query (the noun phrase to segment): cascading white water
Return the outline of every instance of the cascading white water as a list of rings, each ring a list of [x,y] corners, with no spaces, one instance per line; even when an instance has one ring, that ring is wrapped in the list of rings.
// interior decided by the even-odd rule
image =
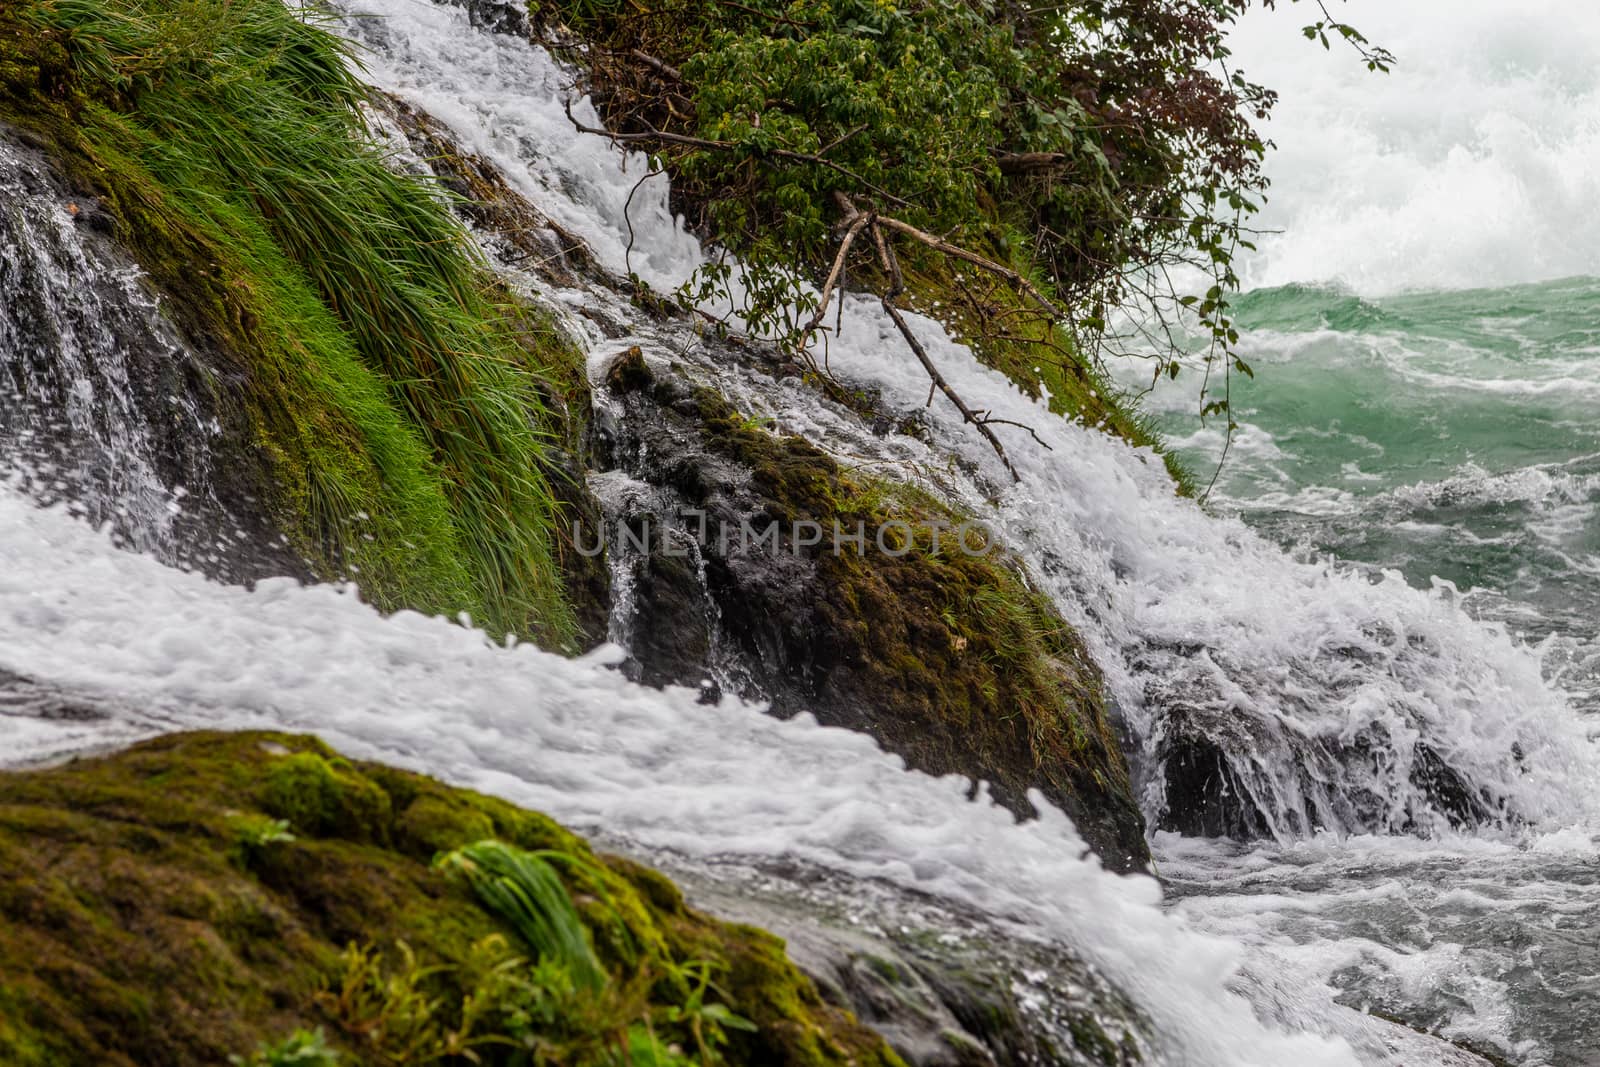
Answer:
[[[1569,815],[1588,791],[1588,755],[1559,700],[1542,687],[1533,658],[1454,611],[1445,596],[1419,597],[1399,582],[1373,584],[1328,568],[1301,566],[1239,526],[1205,520],[1193,505],[1175,498],[1160,465],[1088,430],[1056,424],[1001,376],[978,368],[968,352],[924,319],[918,325],[943,373],[977,406],[1037,428],[1052,452],[1019,432],[1008,444],[1027,479],[1003,497],[997,514],[1053,589],[1063,610],[1098,643],[1097,656],[1152,754],[1162,739],[1155,689],[1163,687],[1211,717],[1240,720],[1253,755],[1241,772],[1276,831],[1394,829],[1429,815],[1412,777],[1415,740],[1423,737],[1516,819]],[[523,194],[589,243],[602,264],[669,289],[688,278],[705,258],[668,209],[666,178],[649,178],[644,156],[619,154],[601,138],[575,134],[561,104],[573,95],[573,75],[518,38],[474,31],[457,9],[381,0],[349,5],[351,32],[371,50],[365,59],[376,82],[446,121],[462,144],[494,161]],[[903,441],[885,448],[837,414],[819,414],[815,395],[769,382],[740,385],[735,372],[706,368],[734,398],[778,419],[777,429],[835,445],[845,458],[871,455],[935,469],[954,451],[984,474],[958,490],[977,508],[1004,479],[980,441],[943,419],[934,451]],[[844,329],[830,347],[833,370],[883,389],[890,405],[916,409],[926,400],[926,379],[871,302],[847,302]],[[1328,739],[1345,742],[1365,730],[1383,754],[1371,767],[1345,767],[1323,750]],[[1344,800],[1358,787],[1375,799],[1358,816]],[[1541,773],[1525,776],[1511,757],[1514,744]],[[576,110],[585,123],[598,121],[583,101]],[[694,347],[682,340],[672,350],[692,359]],[[1149,807],[1160,808],[1159,780]]]
[[[1152,881],[1114,878],[1078,857],[1082,844],[1059,813],[1016,827],[1002,811],[962,800],[963,784],[910,774],[863,739],[798,721],[779,724],[738,700],[704,708],[690,691],[651,692],[629,685],[597,657],[571,663],[530,648],[493,649],[474,633],[407,614],[383,621],[344,592],[269,584],[252,592],[206,583],[114,549],[90,530],[0,490],[0,666],[95,707],[121,732],[199,725],[268,725],[316,731],[355,754],[407,764],[547,810],[566,820],[686,854],[784,855],[953,897],[1090,956],[1153,1017],[1161,1062],[1176,1064],[1449,1063],[1450,1050],[1332,1006],[1344,974],[1254,935],[1190,898],[1181,909],[1252,948],[1248,955],[1161,913]],[[613,299],[608,311],[714,380],[738,405],[851,458],[932,480],[999,524],[1086,637],[1152,758],[1162,741],[1162,709],[1173,696],[1242,725],[1257,803],[1290,835],[1292,811],[1329,830],[1355,829],[1340,804],[1357,786],[1378,800],[1377,827],[1399,826],[1424,807],[1405,761],[1421,736],[1518,818],[1549,828],[1593,819],[1595,766],[1591,748],[1531,652],[1461,612],[1446,589],[1429,593],[1290,558],[1236,521],[1216,520],[1174,495],[1159,462],[1090,430],[1057,422],[924,319],[914,320],[938,365],[972,403],[1034,427],[1044,444],[1019,433],[1006,440],[1025,482],[1012,489],[986,446],[937,408],[930,418],[934,444],[880,439],[800,386],[696,361],[691,337],[663,338]],[[665,177],[650,178],[622,211],[646,163],[572,130],[559,105],[570,77],[537,47],[473,29],[464,12],[411,0],[359,0],[345,8],[375,81],[445,121],[465,146],[496,162],[517,189],[589,244],[603,265],[670,288],[698,265],[702,252],[670,215]],[[870,301],[850,300],[829,361],[843,378],[880,387],[891,408],[921,408],[928,383]],[[82,743],[83,726],[7,720],[11,759]],[[1321,754],[1377,722],[1391,758],[1354,768]],[[1507,1045],[1495,990],[1487,988],[1466,1016]],[[1164,852],[1181,872],[1204,865],[1170,842]],[[612,299],[586,289],[547,294],[571,304]],[[1591,847],[1583,834],[1567,839],[1576,855]],[[1224,986],[1251,992],[1255,1012]],[[1147,805],[1161,808],[1158,778]],[[612,350],[594,347],[596,369]]]
[[[775,419],[774,429],[821,442],[847,461],[928,479],[1002,525],[1086,636],[1153,757],[1162,743],[1162,703],[1177,699],[1208,712],[1212,729],[1238,727],[1237,747],[1251,757],[1240,775],[1279,833],[1418,827],[1451,836],[1414,781],[1420,739],[1515,818],[1553,828],[1594,819],[1594,752],[1562,698],[1541,680],[1538,654],[1468,616],[1447,586],[1419,593],[1394,575],[1370,578],[1326,564],[1295,561],[1236,522],[1210,519],[1173,495],[1159,464],[1086,429],[1059,425],[922,319],[916,324],[942,370],[972,403],[1034,427],[1054,450],[1045,451],[1018,433],[1006,442],[1027,476],[1021,489],[1009,490],[992,454],[944,412],[932,419],[936,447],[874,435],[800,386],[710,362],[688,336],[668,336],[613,306],[637,334],[605,343],[591,325],[595,367],[632,340],[688,365],[745,411]],[[630,268],[663,289],[679,283],[702,261],[669,212],[665,178],[647,178],[644,159],[571,134],[557,103],[570,79],[541,52],[515,40],[468,33],[461,16],[413,4],[379,2],[361,9],[385,17],[372,68],[379,82],[449,121],[458,139],[497,163],[526,196],[587,240],[610,270]],[[1366,975],[1381,985],[1404,954],[1311,948],[1298,956],[1277,951],[1273,923],[1256,937],[1213,919],[1190,895],[1183,908],[1255,947],[1239,980],[1265,1012],[1310,1029],[1343,1030],[1366,1062],[1446,1062],[1446,1052],[1395,1049],[1392,1035],[1365,1030],[1329,1006],[1335,995],[1359,1006]],[[1446,965],[1423,953],[1407,1000],[1443,1031],[1559,1063],[1556,1033],[1516,1017],[1498,956],[1466,948]],[[849,301],[842,335],[829,347],[831,369],[852,382],[880,386],[891,408],[921,408],[927,383],[870,302]],[[1530,926],[1559,937],[1544,917],[1582,903],[1582,890],[1556,883],[1532,889]],[[1440,989],[1476,985],[1468,1007],[1445,1006],[1418,975],[1436,977]],[[1342,762],[1329,749],[1364,737],[1381,758]],[[546,294],[576,304],[606,300],[604,293]],[[1161,781],[1153,778],[1146,807],[1159,811]],[[1343,961],[1344,968],[1305,966],[1309,957]],[[1593,848],[1580,833],[1562,854]],[[622,209],[641,180],[627,220]]]
[[[1348,0],[1329,9],[1396,54],[1400,62],[1389,75],[1372,75],[1340,41],[1328,52],[1299,40],[1297,29],[1317,16],[1309,2],[1253,9],[1229,37],[1239,68],[1282,95],[1267,133],[1276,144],[1267,169],[1275,184],[1259,225],[1269,231],[1245,271],[1246,288],[1335,281],[1370,296],[1417,288],[1486,287],[1595,273],[1600,220],[1592,207],[1600,196],[1600,9],[1567,0]]]
[[[1054,812],[1019,827],[1003,809],[966,801],[966,782],[911,774],[862,735],[820,728],[804,717],[784,723],[736,700],[702,706],[694,690],[638,688],[604,665],[615,649],[573,662],[530,646],[495,648],[479,633],[407,612],[384,620],[347,590],[271,580],[251,591],[212,583],[123,550],[57,510],[41,510],[7,488],[0,493],[0,669],[21,673],[104,715],[121,732],[181,727],[278,728],[316,732],[349,753],[412,767],[549,812],[580,828],[597,828],[693,856],[790,856],[858,877],[873,877],[971,903],[1034,937],[1055,938],[1088,954],[1153,1018],[1165,1064],[1337,1064],[1353,1062],[1343,1042],[1311,1035],[1286,1035],[1260,1025],[1245,1002],[1222,988],[1236,956],[1225,942],[1197,935],[1160,911],[1153,880],[1112,876],[1088,859],[1068,820]],[[7,759],[59,750],[54,723],[28,720],[7,728]]]
[[[22,150],[0,138],[0,450],[15,468],[25,463],[38,490],[49,496],[66,496],[96,521],[113,521],[121,537],[142,550],[172,554],[177,500],[158,472],[154,448],[131,377],[131,348],[155,346],[174,367],[183,365],[182,341],[164,318],[139,270],[128,261],[116,262],[101,241],[88,240],[76,215],[83,209],[61,193],[52,176]],[[207,421],[185,401],[172,397],[173,415],[194,443],[204,442],[210,429]]]
[[[37,501],[62,501],[87,522],[106,525],[118,542],[155,555],[167,563],[237,580],[302,570],[281,536],[266,530],[251,486],[223,484],[215,452],[227,438],[215,383],[219,359],[183,337],[147,276],[111,236],[111,218],[65,183],[44,156],[0,130],[0,476],[20,483]]]

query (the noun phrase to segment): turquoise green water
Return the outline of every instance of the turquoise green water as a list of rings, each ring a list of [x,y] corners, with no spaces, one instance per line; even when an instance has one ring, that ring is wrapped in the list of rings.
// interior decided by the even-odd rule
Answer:
[[[1600,708],[1600,279],[1583,278],[1514,287],[1361,298],[1329,288],[1291,286],[1250,292],[1237,305],[1244,354],[1257,372],[1254,380],[1234,376],[1232,398],[1239,427],[1211,499],[1215,507],[1240,511],[1253,526],[1280,542],[1366,566],[1396,569],[1421,588],[1441,578],[1457,586],[1474,612],[1546,647],[1547,673],[1589,711]],[[1193,467],[1209,478],[1223,444],[1218,426],[1198,426],[1194,382],[1181,379],[1149,399],[1169,435]]]

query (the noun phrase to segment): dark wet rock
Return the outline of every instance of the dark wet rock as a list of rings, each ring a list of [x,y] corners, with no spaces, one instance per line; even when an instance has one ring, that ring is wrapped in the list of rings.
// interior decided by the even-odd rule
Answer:
[[[1251,839],[1271,836],[1270,825],[1259,807],[1250,799],[1224,751],[1217,743],[1179,718],[1170,722],[1163,765],[1166,805],[1158,828],[1189,836]]]
[[[1448,764],[1432,746],[1419,742],[1414,747],[1414,757],[1408,780],[1432,800],[1434,807],[1443,814],[1454,828],[1467,828],[1492,822],[1495,814],[1493,807],[1462,774]]]
[[[629,673],[645,685],[702,684],[712,651],[713,635],[699,578],[688,558],[657,551],[648,553],[641,561],[636,604],[640,616],[655,622],[636,629],[631,644],[637,667]]]
[[[1302,836],[1327,829],[1347,833],[1428,833],[1445,825],[1456,829],[1504,822],[1506,813],[1426,742],[1416,741],[1402,754],[1386,726],[1376,721],[1345,736],[1311,736],[1282,723],[1275,730],[1259,719],[1240,714],[1202,685],[1151,684],[1146,698],[1159,712],[1159,732],[1153,747],[1153,764],[1165,794],[1156,827],[1186,835],[1244,840]],[[1408,798],[1398,805],[1392,800],[1398,790]]]
[[[38,142],[0,124],[0,456],[30,494],[44,502],[65,499],[91,523],[108,523],[117,540],[220,579],[243,582],[274,575],[310,576],[308,567],[287,545],[266,502],[272,495],[267,464],[237,393],[237,364],[207,338],[183,329],[168,316],[161,296],[112,236],[117,228],[92,193],[72,184],[34,144]]]
[[[1061,945],[1038,945],[1006,937],[982,914],[876,884],[846,885],[824,872],[792,866],[762,888],[706,881],[694,873],[680,875],[691,898],[709,909],[772,930],[784,938],[791,958],[816,984],[822,996],[876,1030],[910,1067],[1130,1067],[1147,1061],[1143,1043],[1151,1029],[1145,1016],[1096,969]],[[841,913],[839,900],[852,902]]]
[[[0,717],[34,718],[48,721],[93,722],[108,718],[108,712],[89,701],[76,698],[41,685],[27,677],[0,668]]]
[[[452,5],[467,10],[470,25],[487,32],[504,35],[528,37],[530,27],[527,5],[516,0],[448,0]]]
[[[1140,868],[1148,861],[1143,828],[1097,670],[1077,637],[1004,552],[971,556],[952,547],[961,517],[924,494],[846,473],[824,453],[802,440],[775,435],[731,408],[719,395],[651,362],[633,348],[620,354],[603,377],[612,411],[598,423],[597,458],[644,488],[610,500],[613,564],[633,591],[626,626],[636,658],[635,675],[656,684],[699,685],[708,674],[727,690],[768,700],[778,716],[810,711],[823,723],[865,732],[921,770],[985,781],[996,799],[1022,818],[1035,813],[1027,792],[1036,788],[1070,815],[1090,845],[1113,870]],[[865,533],[865,543],[834,539],[835,523],[841,534]],[[943,549],[934,552],[930,532],[940,527]]]

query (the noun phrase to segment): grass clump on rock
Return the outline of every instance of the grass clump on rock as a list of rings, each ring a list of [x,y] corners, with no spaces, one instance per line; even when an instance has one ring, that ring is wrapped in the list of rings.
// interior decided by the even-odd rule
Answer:
[[[566,644],[574,632],[556,561],[558,510],[548,479],[551,420],[541,395],[544,380],[569,374],[570,347],[496,290],[438,186],[392,170],[361,117],[365,95],[343,43],[312,12],[273,0],[20,0],[0,10],[0,117],[39,139],[72,179],[96,196],[188,334],[225,353],[212,383],[250,427],[238,465],[258,468],[295,546],[325,576],[355,576],[379,606],[470,613],[485,626]]]

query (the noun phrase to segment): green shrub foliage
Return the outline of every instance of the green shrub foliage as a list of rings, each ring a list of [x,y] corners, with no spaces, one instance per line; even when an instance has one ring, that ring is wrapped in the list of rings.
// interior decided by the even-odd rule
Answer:
[[[1021,308],[1066,336],[1029,338],[1085,352],[1104,342],[1111,313],[1162,295],[1178,311],[1169,281],[1178,265],[1198,267],[1209,280],[1180,305],[1235,367],[1226,295],[1238,282],[1232,262],[1267,186],[1261,167],[1266,144],[1257,130],[1275,95],[1230,67],[1224,32],[1250,0],[1068,0],[1064,3],[962,0],[535,0],[535,13],[586,40],[591,85],[612,128],[660,156],[694,224],[744,264],[750,326],[804,344],[816,327],[791,276],[796,264],[814,287],[823,285],[853,211],[883,213],[1004,269],[960,261],[1022,297]],[[901,230],[880,229],[911,274],[938,273],[951,254]],[[900,295],[894,268],[871,238],[857,241],[842,264],[856,281],[878,281]],[[1377,69],[1391,59],[1344,23],[1325,17],[1306,29],[1312,38],[1344,37]],[[726,262],[705,269],[693,297],[727,291],[733,268]]]

